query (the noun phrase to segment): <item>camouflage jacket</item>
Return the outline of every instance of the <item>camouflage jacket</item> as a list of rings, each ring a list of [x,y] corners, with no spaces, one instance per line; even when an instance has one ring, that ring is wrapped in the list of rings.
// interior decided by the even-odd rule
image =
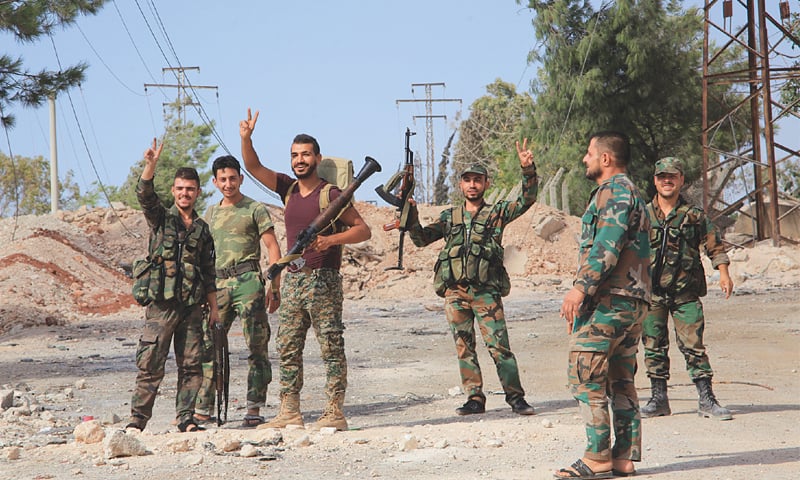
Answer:
[[[148,258],[152,260],[157,256],[157,262],[161,269],[163,291],[158,300],[168,300],[175,299],[187,306],[205,303],[207,293],[216,291],[215,253],[213,241],[208,224],[193,211],[193,224],[186,229],[175,204],[168,209],[164,207],[155,191],[153,182],[140,179],[137,186],[137,197],[149,226],[150,234]]]
[[[434,280],[439,294],[440,286],[445,288],[447,283],[463,281],[473,285],[480,285],[508,293],[502,277],[507,281],[507,275],[503,266],[502,236],[504,228],[512,221],[525,213],[535,201],[538,191],[538,180],[535,165],[522,169],[523,178],[522,187],[518,198],[513,201],[502,201],[492,205],[484,204],[478,214],[474,218],[461,206],[448,208],[442,211],[438,220],[424,227],[420,225],[417,207],[413,206],[409,209],[408,231],[410,237],[416,246],[423,247],[443,238],[445,242],[435,268],[436,276]],[[446,272],[439,268],[448,258],[456,258],[485,246],[484,251],[477,253],[495,267],[496,272],[484,272],[479,275],[470,275],[468,266],[469,260],[465,257],[461,263],[463,270]],[[463,217],[464,233],[457,224],[454,228],[454,211]],[[478,218],[486,219],[471,232],[473,225]],[[447,278],[439,278],[444,274]],[[488,208],[488,214],[483,212]]]
[[[665,296],[676,297],[685,295],[700,297],[707,293],[706,279],[700,256],[700,250],[703,246],[707,255],[711,260],[713,268],[717,269],[722,264],[730,264],[718,230],[700,207],[691,205],[681,196],[676,206],[666,216],[661,209],[656,196],[648,205],[647,211],[651,224],[651,261],[653,265],[653,293],[660,297]]]
[[[592,191],[590,201],[582,218],[582,229],[579,254],[579,264],[574,286],[593,299],[613,294],[649,301],[651,286],[649,233],[650,228],[645,202],[627,175],[618,174],[603,182]]]
[[[226,206],[214,205],[209,206],[205,213],[203,218],[209,225],[215,245],[216,269],[221,270],[232,267],[243,262],[250,261],[261,262],[261,236],[274,227],[272,220],[266,205],[244,195],[241,200],[235,204]],[[236,276],[226,279],[218,278],[217,284],[220,288],[236,282]]]

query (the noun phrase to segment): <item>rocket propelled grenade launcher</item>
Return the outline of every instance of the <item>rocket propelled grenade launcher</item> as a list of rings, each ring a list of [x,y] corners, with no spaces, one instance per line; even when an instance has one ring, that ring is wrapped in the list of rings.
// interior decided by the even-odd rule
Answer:
[[[323,232],[336,221],[349,204],[356,189],[373,174],[382,170],[380,165],[373,157],[366,156],[364,165],[352,182],[342,191],[340,196],[331,201],[327,208],[318,215],[298,236],[295,243],[286,255],[273,264],[267,269],[266,276],[271,281],[291,262],[302,255],[304,250],[316,239],[317,235]]]

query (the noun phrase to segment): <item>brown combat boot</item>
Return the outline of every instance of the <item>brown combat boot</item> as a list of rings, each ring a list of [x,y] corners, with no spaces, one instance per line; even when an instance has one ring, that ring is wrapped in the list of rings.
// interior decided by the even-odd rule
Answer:
[[[320,429],[326,427],[333,427],[340,431],[344,431],[348,430],[348,423],[342,411],[345,393],[341,392],[334,395],[330,398],[323,414],[314,425],[314,429]]]
[[[297,393],[291,393],[287,394],[281,393],[280,411],[278,415],[269,421],[258,426],[257,429],[270,428],[283,428],[289,425],[293,425],[304,426],[302,415],[300,408],[300,395]]]

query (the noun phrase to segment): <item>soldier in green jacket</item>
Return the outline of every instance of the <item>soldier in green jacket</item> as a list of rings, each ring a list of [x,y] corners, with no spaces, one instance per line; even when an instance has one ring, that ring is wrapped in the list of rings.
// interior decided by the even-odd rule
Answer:
[[[165,373],[165,363],[174,337],[175,355],[178,371],[176,406],[178,427],[182,432],[200,430],[194,418],[195,400],[202,381],[201,363],[203,334],[202,327],[204,304],[209,307],[209,321],[212,326],[220,320],[216,299],[214,243],[208,226],[195,212],[194,207],[200,191],[200,178],[194,168],[180,168],[176,171],[171,191],[174,197],[174,205],[168,209],[164,207],[154,190],[153,180],[158,159],[163,148],[154,139],[153,144],[144,154],[145,165],[137,187],[137,196],[150,229],[148,258],[153,272],[150,289],[154,294],[148,300],[144,330],[139,340],[136,358],[138,373],[131,401],[131,418],[127,428],[144,429],[152,414],[153,405]]]
[[[641,423],[634,377],[637,366],[636,354],[641,334],[642,322],[647,313],[651,287],[650,278],[649,224],[645,202],[626,172],[630,159],[629,139],[624,133],[608,131],[592,135],[583,163],[586,168],[585,176],[597,183],[583,217],[579,251],[579,264],[573,287],[565,296],[561,308],[561,316],[565,318],[570,339],[568,379],[573,396],[578,402],[585,425],[587,444],[584,455],[570,466],[554,472],[557,478],[608,478],[612,476],[632,476],[635,472],[633,462],[641,460]],[[613,429],[615,442],[610,444]]]
[[[656,162],[654,177],[657,194],[648,205],[648,213],[652,227],[651,234],[651,251],[653,266],[653,295],[649,314],[644,322],[642,340],[645,350],[645,363],[653,394],[647,404],[640,409],[642,417],[671,415],[667,392],[667,382],[670,376],[669,343],[667,319],[672,314],[678,348],[684,356],[688,373],[695,384],[699,395],[698,412],[700,416],[723,420],[732,420],[731,411],[719,405],[712,390],[711,381],[713,374],[703,341],[704,325],[703,307],[700,298],[707,293],[705,274],[700,255],[702,246],[715,268],[720,272],[720,287],[728,299],[733,291],[733,283],[728,271],[729,260],[717,229],[701,208],[688,204],[680,194],[684,181],[684,164],[679,158],[667,157]]]
[[[538,190],[538,179],[532,153],[527,147],[526,138],[522,145],[516,144],[523,176],[521,193],[514,202],[503,201],[491,206],[484,201],[484,194],[489,185],[488,171],[483,165],[474,165],[461,172],[460,187],[465,199],[464,204],[444,210],[437,221],[423,228],[419,222],[417,209],[412,199],[409,214],[409,235],[416,246],[423,247],[444,237],[445,244],[436,263],[434,281],[437,294],[445,298],[446,317],[455,341],[463,389],[467,395],[467,402],[455,411],[460,415],[485,413],[486,398],[483,389],[483,381],[476,351],[476,337],[474,325],[476,319],[486,345],[493,359],[507,402],[515,413],[522,415],[532,415],[536,412],[525,400],[516,359],[510,347],[501,297],[509,294],[510,280],[503,264],[502,233],[507,224],[526,212],[535,201]]]

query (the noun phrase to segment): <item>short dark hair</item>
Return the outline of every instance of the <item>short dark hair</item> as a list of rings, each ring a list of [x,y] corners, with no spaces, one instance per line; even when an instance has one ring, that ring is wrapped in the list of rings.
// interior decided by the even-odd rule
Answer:
[[[236,158],[231,155],[225,155],[216,158],[213,162],[212,167],[213,176],[216,178],[218,169],[219,170],[227,168],[235,169],[240,176],[241,174],[241,167],[239,162]]]
[[[630,140],[628,136],[622,132],[609,130],[595,133],[590,137],[590,142],[593,138],[603,151],[607,151],[613,154],[617,163],[621,167],[627,167],[630,161]]]
[[[179,178],[187,180],[193,180],[197,182],[198,189],[200,186],[200,178],[198,173],[195,168],[187,167],[181,167],[176,170],[174,178],[176,179]]]
[[[302,133],[295,136],[292,144],[313,144],[313,151],[315,155],[320,155],[320,146],[315,138],[307,134]]]

